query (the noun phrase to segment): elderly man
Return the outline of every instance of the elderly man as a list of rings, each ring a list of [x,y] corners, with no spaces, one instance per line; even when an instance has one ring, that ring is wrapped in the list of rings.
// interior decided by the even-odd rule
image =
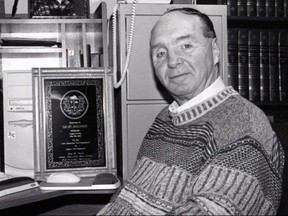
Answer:
[[[242,97],[231,87],[226,87],[220,77],[219,66],[219,49],[215,32],[211,21],[208,16],[194,9],[188,8],[172,9],[165,13],[156,24],[152,31],[151,38],[151,56],[156,75],[173,97],[175,101],[159,113],[144,139],[138,154],[137,161],[132,175],[115,196],[99,213],[111,215],[120,214],[127,214],[162,215],[166,214],[209,215],[269,215],[277,213],[281,195],[282,174],[284,163],[284,156],[282,148],[264,113],[253,104]]]

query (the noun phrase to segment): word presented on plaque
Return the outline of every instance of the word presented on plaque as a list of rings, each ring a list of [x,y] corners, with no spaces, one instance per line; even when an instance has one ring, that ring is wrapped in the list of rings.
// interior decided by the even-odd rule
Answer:
[[[45,104],[46,134],[46,163],[47,169],[53,169],[93,167],[105,166],[105,147],[104,124],[103,99],[103,79],[92,78],[94,79],[44,79]]]

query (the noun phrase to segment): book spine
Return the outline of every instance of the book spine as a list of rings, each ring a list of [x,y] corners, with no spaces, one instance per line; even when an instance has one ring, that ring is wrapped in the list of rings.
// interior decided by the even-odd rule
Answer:
[[[247,0],[247,16],[254,17],[252,16],[257,16],[257,2],[254,0]]]
[[[238,12],[237,11],[238,16],[247,16],[247,0],[237,0],[237,10]]]
[[[238,86],[239,94],[248,99],[249,97],[249,92],[248,73],[248,31],[246,30],[239,30],[238,33],[238,83],[239,81]]]
[[[275,16],[278,17],[284,17],[284,0],[275,0]]]
[[[230,16],[237,16],[237,0],[227,0],[227,15]]]
[[[279,88],[280,100],[281,102],[285,102],[288,101],[288,55],[288,32],[284,31],[286,32],[280,32],[279,35]]]
[[[269,85],[269,31],[264,31],[264,30],[260,32],[260,100],[263,101],[268,101],[270,100]]]
[[[271,31],[269,34],[269,79],[270,101],[279,101],[279,78],[278,51],[278,32],[276,31]]]
[[[237,92],[238,90],[238,30],[234,29],[228,29],[228,72],[228,77],[227,75],[228,81],[228,85],[232,86]]]
[[[288,17],[287,9],[288,10],[287,4],[288,4],[287,0],[284,0],[283,7],[284,7],[283,12],[284,10],[284,17]]]
[[[257,8],[257,16],[261,17],[265,17],[266,15],[266,1],[264,0],[257,0],[256,4]]]
[[[92,66],[91,51],[91,45],[89,44],[86,45],[86,49],[87,55],[86,53],[87,61],[87,67],[91,67]]]
[[[248,45],[248,62],[249,90],[249,100],[252,101],[260,101],[260,32],[256,30],[251,30],[250,32],[249,30]]]
[[[266,17],[275,17],[275,0],[266,0]]]

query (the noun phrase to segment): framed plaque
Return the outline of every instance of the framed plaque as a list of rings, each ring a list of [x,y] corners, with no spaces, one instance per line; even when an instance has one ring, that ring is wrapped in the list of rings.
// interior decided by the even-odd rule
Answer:
[[[116,172],[115,155],[114,126],[114,109],[113,96],[112,75],[110,69],[98,68],[99,69],[87,68],[72,69],[66,68],[40,68],[32,70],[33,84],[34,110],[34,115],[35,127],[34,131],[35,141],[35,178],[38,180],[43,180],[52,173],[65,171],[69,171],[84,177],[94,176],[99,172]]]

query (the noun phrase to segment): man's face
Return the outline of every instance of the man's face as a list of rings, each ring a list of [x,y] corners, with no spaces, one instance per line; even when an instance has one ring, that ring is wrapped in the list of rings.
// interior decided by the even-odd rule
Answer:
[[[205,38],[203,34],[202,25],[203,25],[198,17],[193,15],[187,15],[180,12],[172,12],[172,13],[164,15],[156,25],[152,32],[151,39],[151,52],[153,65],[157,76],[161,82],[168,90],[178,103],[182,104],[197,95],[210,85],[217,77],[218,70],[216,65],[219,60],[219,49],[215,38]]]

